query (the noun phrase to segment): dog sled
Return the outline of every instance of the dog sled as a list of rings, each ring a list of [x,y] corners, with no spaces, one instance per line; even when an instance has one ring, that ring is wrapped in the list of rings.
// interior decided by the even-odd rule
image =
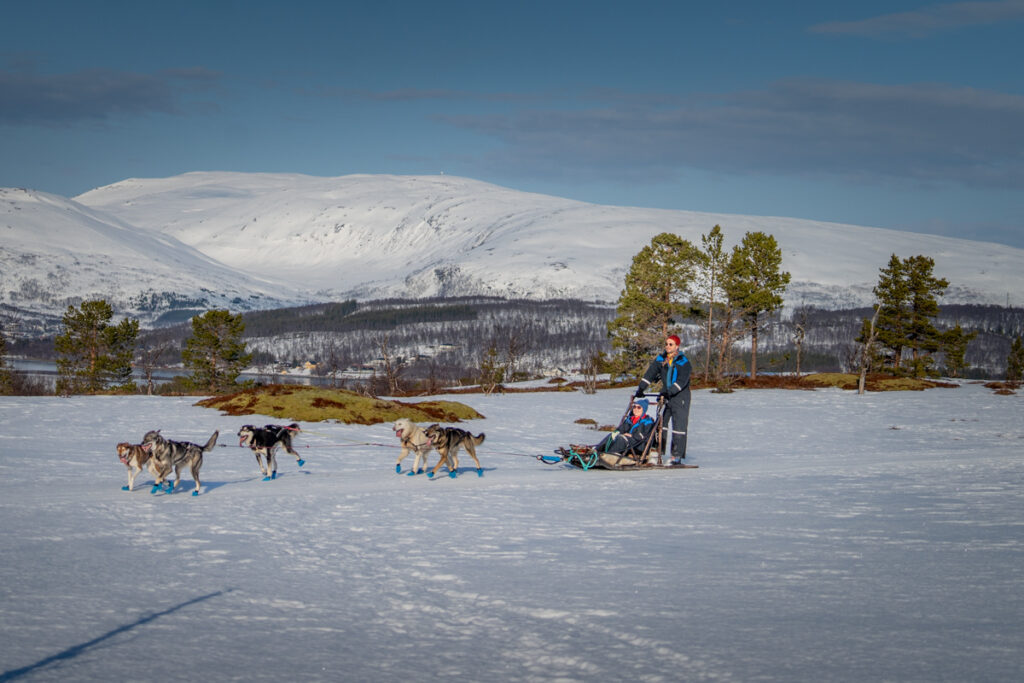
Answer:
[[[624,471],[634,471],[680,469],[693,469],[699,466],[694,464],[663,462],[656,452],[653,456],[628,452],[624,454],[604,453],[592,446],[571,444],[568,448],[561,447],[554,450],[557,459],[550,456],[536,456],[546,464],[555,464],[564,463],[579,469],[586,470],[595,468],[602,469]]]
[[[603,452],[594,446],[574,444],[554,449],[555,456],[536,456],[544,464],[554,465],[563,463],[582,470],[601,469],[624,471],[636,471],[682,469],[694,469],[698,467],[694,464],[666,462],[663,457],[664,446],[661,441],[664,400],[659,396],[657,404],[655,426],[642,446],[629,450],[621,454]]]

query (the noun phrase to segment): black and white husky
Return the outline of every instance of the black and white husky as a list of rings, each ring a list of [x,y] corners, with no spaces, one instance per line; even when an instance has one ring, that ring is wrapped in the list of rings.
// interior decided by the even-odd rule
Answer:
[[[171,493],[180,481],[180,470],[187,465],[195,484],[192,496],[198,496],[201,485],[199,472],[203,462],[203,454],[213,449],[219,435],[218,430],[213,433],[206,444],[202,446],[194,443],[169,440],[163,437],[157,429],[146,433],[142,441],[144,447],[149,446],[151,457],[157,468],[156,480],[151,492],[155,493],[167,484],[167,492]],[[165,481],[173,468],[175,475],[175,483],[171,484]]]
[[[277,465],[275,452],[278,447],[282,447],[296,458],[297,464],[301,467],[305,462],[294,449],[292,443],[293,434],[297,434],[301,432],[300,424],[295,423],[286,426],[270,424],[260,427],[249,425],[242,426],[238,432],[239,440],[239,446],[248,446],[255,455],[258,466],[266,481],[276,478]],[[267,463],[264,467],[264,457]]]

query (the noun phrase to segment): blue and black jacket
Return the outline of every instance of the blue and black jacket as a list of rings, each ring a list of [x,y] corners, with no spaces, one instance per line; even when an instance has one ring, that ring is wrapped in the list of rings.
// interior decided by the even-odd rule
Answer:
[[[633,423],[629,415],[621,423],[616,431],[622,434],[629,434],[632,436],[640,436],[641,440],[645,440],[654,424],[654,419],[650,416],[645,414],[642,418]]]
[[[670,401],[684,393],[689,393],[692,366],[682,350],[677,350],[668,363],[666,363],[666,352],[662,352],[652,361],[640,382],[638,389],[645,391],[650,385],[660,381],[662,385],[661,393]]]
[[[596,447],[600,450],[607,452],[611,451],[621,453],[627,452],[631,449],[638,448],[645,444],[654,428],[655,423],[652,417],[646,414],[635,422],[632,421],[631,416],[626,416],[620,424],[617,430],[609,435]]]

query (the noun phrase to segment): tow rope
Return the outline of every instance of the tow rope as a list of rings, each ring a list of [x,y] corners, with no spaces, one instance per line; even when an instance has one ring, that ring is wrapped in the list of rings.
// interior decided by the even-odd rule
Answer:
[[[596,448],[589,447],[585,447],[587,450],[583,452],[577,451],[575,445],[570,445],[569,449],[561,448],[557,450],[561,457],[555,459],[551,456],[535,456],[535,458],[545,464],[552,465],[558,464],[564,461],[572,465],[574,463],[582,469],[587,470],[593,467],[598,463],[600,454]]]

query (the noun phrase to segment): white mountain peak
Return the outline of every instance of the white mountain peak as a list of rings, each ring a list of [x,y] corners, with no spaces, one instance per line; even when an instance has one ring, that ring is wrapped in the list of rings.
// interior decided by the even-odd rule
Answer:
[[[773,234],[783,250],[783,268],[793,274],[786,301],[830,307],[869,305],[879,271],[894,253],[902,257],[921,254],[935,258],[935,273],[952,283],[944,301],[958,303],[1005,303],[1008,295],[1024,293],[1024,250],[994,244],[882,229],[796,219],[605,206],[516,191],[469,179],[450,176],[353,175],[331,178],[286,174],[195,172],[162,179],[129,179],[68,199],[34,191],[0,189],[0,264],[5,272],[0,288],[0,302],[21,309],[60,308],[76,296],[110,296],[125,303],[128,313],[138,313],[130,301],[144,292],[174,292],[187,299],[241,310],[327,299],[472,295],[479,294],[540,299],[561,297],[610,302],[617,300],[633,255],[660,232],[673,232],[695,243],[717,223],[731,245],[750,230]],[[153,304],[152,318],[166,308],[185,307],[181,303]]]

